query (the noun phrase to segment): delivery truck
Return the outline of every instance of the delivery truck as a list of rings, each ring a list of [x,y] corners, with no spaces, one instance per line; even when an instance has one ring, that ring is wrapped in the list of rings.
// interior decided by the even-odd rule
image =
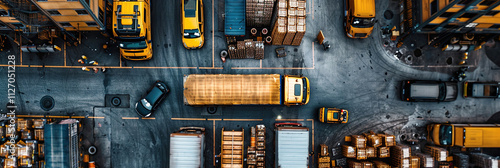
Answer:
[[[170,167],[195,168],[204,168],[204,159],[203,155],[205,144],[204,146],[205,132],[205,128],[199,127],[181,127],[177,132],[170,134]]]
[[[184,76],[184,101],[185,105],[200,106],[227,105],[304,105],[308,103],[310,90],[308,77],[298,76],[274,74],[193,74]]]
[[[348,111],[344,109],[323,107],[319,109],[319,121],[325,123],[347,123],[348,119]]]
[[[309,137],[310,139],[309,128],[305,127],[298,123],[276,123],[275,126],[275,168],[308,168],[309,164]]]
[[[427,126],[428,136],[428,140],[433,142],[434,144],[442,146],[457,146],[467,148],[474,148],[478,147],[485,148],[500,148],[500,136],[498,136],[500,133],[500,124],[431,124]]]

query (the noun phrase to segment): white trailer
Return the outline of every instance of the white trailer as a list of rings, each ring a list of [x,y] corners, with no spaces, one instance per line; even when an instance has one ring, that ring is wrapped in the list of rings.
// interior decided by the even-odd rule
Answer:
[[[181,127],[180,130],[174,133],[170,134],[170,167],[175,168],[204,168],[204,159],[203,154],[204,150],[205,128],[197,127]]]
[[[310,139],[309,129],[297,123],[276,123],[275,126],[276,133],[275,134],[275,168],[308,168],[309,160],[309,137]]]

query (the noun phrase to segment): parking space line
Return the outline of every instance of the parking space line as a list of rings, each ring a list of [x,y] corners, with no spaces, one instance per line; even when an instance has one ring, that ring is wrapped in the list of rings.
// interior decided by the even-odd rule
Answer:
[[[67,52],[66,54],[66,36],[64,33],[64,42],[65,40],[63,47],[64,52],[63,50],[64,58],[64,66],[67,66],[66,59],[67,54],[66,56]]]
[[[198,69],[223,69],[223,67],[198,67]]]
[[[139,119],[139,117],[122,117],[122,119]]]
[[[213,132],[212,130],[213,134],[213,139],[212,137],[213,141],[213,166],[217,165],[215,163],[216,158],[215,160],[215,120],[213,120]]]
[[[146,120],[155,120],[155,118],[154,117],[150,118],[146,118],[142,117],[141,119]]]
[[[206,120],[220,121],[223,119],[219,119],[211,118]]]
[[[16,115],[16,117],[27,118],[42,118],[45,116],[43,115]]]
[[[152,67],[136,66],[131,67],[135,69],[137,68],[138,69],[196,69],[196,67]]]
[[[69,118],[69,116],[47,116],[47,118]]]
[[[304,119],[275,119],[275,121],[304,121]]]
[[[106,117],[98,117],[90,116],[87,118],[100,119],[104,119]]]
[[[223,121],[263,121],[263,119],[223,119]]]
[[[204,118],[171,118],[171,120],[188,120],[201,121],[208,120]]]
[[[20,49],[20,65],[22,65],[22,58],[23,56],[22,47],[20,47],[19,51]],[[22,45],[22,37],[20,34],[19,39],[20,37],[20,41],[19,44],[20,42],[19,46],[23,46]],[[17,35],[16,36],[17,38]]]
[[[214,60],[214,49],[215,51],[214,46],[215,46],[214,39],[214,0],[212,0],[212,32],[211,30],[212,34],[212,67],[215,67]]]

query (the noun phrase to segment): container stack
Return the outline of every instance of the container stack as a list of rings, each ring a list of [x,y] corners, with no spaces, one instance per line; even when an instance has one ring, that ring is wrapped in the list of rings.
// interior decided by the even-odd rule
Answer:
[[[409,168],[410,166],[410,160],[411,150],[409,146],[403,145],[397,145],[392,147],[391,148],[391,158],[392,164],[394,167]]]
[[[305,13],[306,5],[306,0],[278,0],[277,14],[277,18],[273,28],[272,38],[273,40],[272,45],[300,45],[303,37],[305,35],[306,27]]]
[[[276,0],[246,0],[246,22],[247,26],[252,27],[267,27],[270,25],[274,7],[274,4]]]

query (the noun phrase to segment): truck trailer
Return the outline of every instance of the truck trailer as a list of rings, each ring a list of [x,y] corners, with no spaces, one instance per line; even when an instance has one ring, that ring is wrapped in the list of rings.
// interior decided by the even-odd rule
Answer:
[[[205,132],[205,128],[199,127],[181,127],[177,132],[170,134],[170,167],[195,168],[204,168],[204,159],[203,155],[205,144],[204,146]]]
[[[275,130],[275,167],[278,168],[308,168],[309,164],[309,137],[310,139],[309,129],[297,123],[275,123]]]
[[[191,74],[184,77],[184,103],[187,105],[197,106],[230,105],[304,105],[308,103],[310,90],[308,77],[298,76],[274,74],[214,74]]]
[[[442,146],[457,146],[467,148],[474,148],[478,147],[485,148],[500,148],[500,136],[498,136],[500,133],[500,124],[431,124],[427,126],[428,136],[428,140],[433,142],[434,144]]]

